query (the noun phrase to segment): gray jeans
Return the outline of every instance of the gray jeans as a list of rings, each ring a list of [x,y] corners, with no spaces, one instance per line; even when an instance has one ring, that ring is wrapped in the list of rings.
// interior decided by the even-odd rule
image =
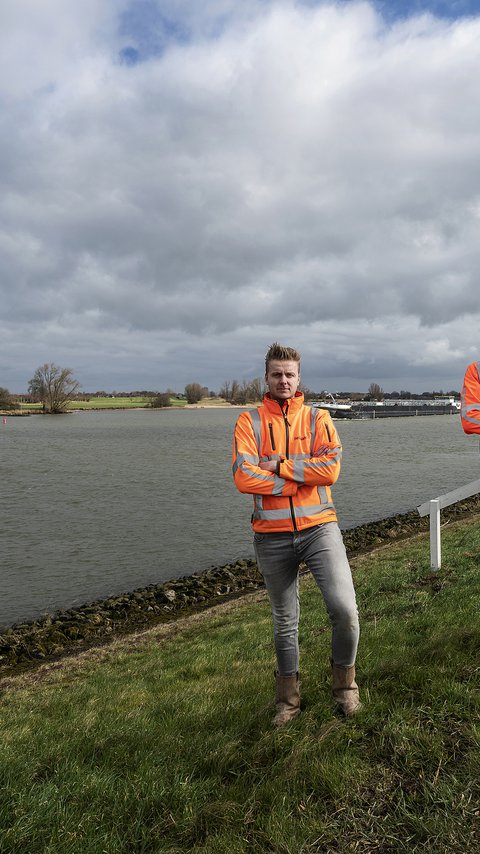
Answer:
[[[275,648],[279,676],[293,676],[299,669],[298,625],[299,621],[298,568],[303,560],[313,576],[323,596],[332,628],[332,659],[335,664],[349,666],[354,663],[359,639],[359,622],[352,576],[340,530],[336,522],[328,522],[298,532],[254,534],[254,545],[258,566],[264,578],[272,610]]]

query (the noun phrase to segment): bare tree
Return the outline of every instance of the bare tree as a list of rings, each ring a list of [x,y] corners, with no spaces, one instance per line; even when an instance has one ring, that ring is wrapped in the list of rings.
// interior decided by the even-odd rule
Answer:
[[[265,384],[261,377],[257,377],[251,380],[249,385],[250,397],[249,399],[253,402],[262,401],[264,394]]]
[[[239,398],[241,389],[240,384],[235,378],[231,383],[231,387],[230,396],[231,402],[237,402]]]
[[[0,409],[7,410],[15,408],[15,403],[11,395],[7,389],[3,387],[0,387]]]
[[[260,376],[248,381],[244,379],[241,384],[236,378],[229,382],[227,380],[219,391],[220,396],[232,404],[242,404],[260,401],[263,397],[264,391],[264,384]]]
[[[249,394],[249,385],[247,381],[243,379],[243,382],[239,385],[237,393],[235,399],[232,400],[233,403],[240,404],[244,404],[247,402]]]
[[[299,386],[298,390],[304,394],[305,401],[306,400],[311,400],[315,398],[316,397],[315,393],[310,390],[306,385],[301,382]]]
[[[223,398],[227,401],[229,401],[231,396],[230,383],[226,380],[219,391],[219,397]]]
[[[193,404],[198,402],[202,399],[203,395],[204,388],[198,383],[190,383],[185,386],[185,393],[187,400],[188,404]]]
[[[29,383],[28,390],[34,400],[41,401],[45,412],[54,413],[64,413],[69,402],[73,399],[80,388],[80,384],[75,380],[71,369],[59,367],[53,363],[46,363],[37,369]]]
[[[384,392],[378,383],[374,383],[372,382],[369,387],[368,392],[368,397],[373,400],[382,400],[384,396]]]

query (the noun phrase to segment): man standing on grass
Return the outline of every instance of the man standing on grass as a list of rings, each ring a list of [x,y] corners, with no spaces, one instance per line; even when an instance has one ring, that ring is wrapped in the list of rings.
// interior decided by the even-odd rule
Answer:
[[[233,445],[233,469],[235,484],[240,492],[252,494],[254,501],[252,523],[257,564],[264,578],[272,610],[277,667],[276,674],[276,713],[273,724],[281,727],[300,713],[298,628],[299,618],[298,572],[301,561],[306,564],[322,593],[332,627],[332,655],[333,695],[339,709],[349,717],[361,708],[355,676],[355,661],[359,635],[358,615],[351,572],[329,487],[337,481],[340,469],[341,447],[338,435],[328,411],[304,405],[304,395],[297,390],[300,382],[300,355],[295,349],[274,343],[268,350],[265,361],[267,392],[261,406],[254,410],[242,412],[237,420]]]

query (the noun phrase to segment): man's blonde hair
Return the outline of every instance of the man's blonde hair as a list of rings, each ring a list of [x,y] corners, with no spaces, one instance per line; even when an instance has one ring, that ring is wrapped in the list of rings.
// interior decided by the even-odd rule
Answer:
[[[296,361],[300,369],[300,355],[298,351],[293,348],[284,346],[276,342],[274,342],[269,348],[266,354],[265,361],[265,373],[268,374],[269,363],[273,360],[284,361]]]

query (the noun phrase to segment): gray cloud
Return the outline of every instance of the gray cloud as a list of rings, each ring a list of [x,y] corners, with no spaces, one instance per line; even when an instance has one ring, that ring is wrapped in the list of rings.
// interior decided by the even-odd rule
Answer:
[[[2,13],[1,97],[0,173],[4,189],[0,202],[0,333],[4,343],[0,383],[22,391],[38,363],[52,359],[71,366],[86,387],[180,387],[191,379],[192,364],[204,373],[196,378],[217,388],[226,377],[261,374],[263,352],[273,339],[292,340],[322,370],[309,376],[317,388],[324,379],[362,388],[382,369],[385,388],[407,380],[414,389],[424,380],[459,383],[463,364],[477,353],[480,179],[477,163],[480,138],[480,110],[476,90],[480,59],[480,18],[443,22],[426,15],[387,26],[368,3],[303,7],[287,3],[208,3],[200,14],[198,4],[162,5],[158,45],[147,44],[140,8],[157,15],[155,3],[138,4],[136,15],[124,2],[89,2],[76,11],[55,0],[42,6],[24,0]],[[118,60],[127,35],[142,61],[130,66]],[[172,26],[183,12],[182,28]]]

